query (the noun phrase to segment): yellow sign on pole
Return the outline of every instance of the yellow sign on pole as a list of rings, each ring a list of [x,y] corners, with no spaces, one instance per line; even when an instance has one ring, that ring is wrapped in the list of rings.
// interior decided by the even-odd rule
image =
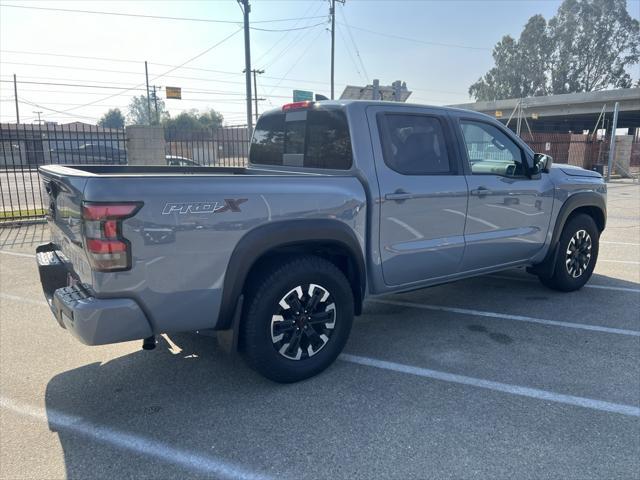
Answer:
[[[169,99],[181,99],[181,87],[171,87],[167,86],[166,88],[165,86],[166,94],[166,98]]]
[[[495,117],[497,118],[501,118],[503,116],[503,112],[499,110],[496,110],[495,113]]]

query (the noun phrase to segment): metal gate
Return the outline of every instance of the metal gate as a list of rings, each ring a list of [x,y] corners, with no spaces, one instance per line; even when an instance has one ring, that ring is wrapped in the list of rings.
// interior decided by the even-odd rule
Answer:
[[[37,169],[39,165],[54,164],[127,164],[125,130],[105,128],[79,123],[73,123],[66,125],[54,125],[16,124],[0,123],[0,222],[38,218],[43,216],[48,202],[42,187]]]
[[[165,128],[165,150],[168,164],[178,166],[214,166],[245,167],[248,161],[249,141],[248,129],[246,125],[228,126],[217,128],[186,129],[172,128]]]

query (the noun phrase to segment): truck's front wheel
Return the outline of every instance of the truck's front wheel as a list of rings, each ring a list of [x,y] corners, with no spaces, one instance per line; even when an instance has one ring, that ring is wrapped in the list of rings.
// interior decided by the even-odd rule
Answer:
[[[269,272],[262,275],[252,283],[243,316],[241,338],[245,355],[250,365],[261,374],[274,381],[286,383],[298,381],[320,373],[332,363],[342,350],[350,333],[354,312],[354,301],[350,285],[344,274],[331,262],[316,256],[298,256],[285,261]]]
[[[579,214],[574,216],[566,223],[559,240],[556,262],[553,276],[549,278],[541,276],[540,281],[546,286],[553,289],[568,292],[581,289],[591,277],[597,260],[599,247],[599,231],[592,217],[585,214]]]

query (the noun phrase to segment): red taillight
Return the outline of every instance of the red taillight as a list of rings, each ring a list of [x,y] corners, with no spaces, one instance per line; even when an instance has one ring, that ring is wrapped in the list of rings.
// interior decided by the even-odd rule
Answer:
[[[312,101],[302,101],[298,102],[295,102],[283,105],[282,110],[283,111],[287,111],[300,109],[304,109],[308,108],[312,106],[314,102]]]
[[[102,254],[121,253],[126,253],[127,249],[127,245],[121,241],[115,240],[87,239],[86,246],[87,244],[87,250],[92,253]]]
[[[122,204],[105,204],[89,203],[85,202],[83,205],[83,218],[86,220],[98,220],[126,218],[132,216],[140,206],[140,203]]]
[[[118,233],[118,221],[116,220],[106,220],[102,225],[102,229],[106,238],[117,238]]]
[[[138,203],[124,203],[112,204],[84,202],[82,208],[84,224],[83,232],[85,240],[85,246],[92,269],[99,271],[113,271],[130,269],[131,264],[131,257],[130,244],[122,234],[122,221],[134,215],[142,205]]]

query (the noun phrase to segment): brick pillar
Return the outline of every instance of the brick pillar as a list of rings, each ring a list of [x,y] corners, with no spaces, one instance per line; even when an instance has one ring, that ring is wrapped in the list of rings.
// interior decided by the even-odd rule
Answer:
[[[166,165],[164,131],[163,127],[159,126],[151,126],[135,125],[126,127],[127,151],[128,165]]]

